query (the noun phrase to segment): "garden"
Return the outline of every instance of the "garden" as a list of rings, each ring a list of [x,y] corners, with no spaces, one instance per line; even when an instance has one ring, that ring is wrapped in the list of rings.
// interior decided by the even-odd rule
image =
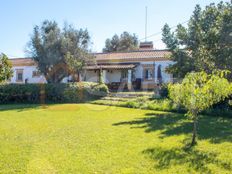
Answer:
[[[102,68],[100,69],[98,82],[80,82],[87,64],[96,65],[96,61],[92,56],[90,47],[91,43],[88,31],[83,29],[77,30],[71,25],[66,25],[63,29],[59,28],[57,22],[45,20],[41,26],[35,26],[28,45],[30,55],[38,66],[38,72],[44,75],[47,83],[29,84],[27,80],[24,84],[14,84],[9,82],[14,73],[8,57],[4,54],[0,55],[0,174],[23,173],[39,174],[44,173],[97,173],[143,174],[168,173],[175,173],[179,174],[188,173],[232,173],[232,78],[231,35],[232,7],[231,2],[222,3],[210,4],[204,10],[198,4],[186,26],[178,25],[175,31],[167,23],[162,30],[162,39],[170,53],[169,59],[173,62],[164,70],[174,76],[172,83],[166,84],[162,82],[161,73],[157,81],[151,77],[157,85],[153,91],[125,92],[109,93],[108,86],[104,84]],[[128,45],[121,41],[120,47],[115,50],[111,49],[112,44],[111,40],[107,38],[105,52],[133,51],[138,45]],[[130,43],[138,44],[138,39],[125,32],[121,39],[136,41]],[[64,78],[68,79],[67,83],[63,83]]]
[[[156,173],[230,173],[232,166],[232,130],[231,126],[232,122],[231,118],[203,116],[199,117],[199,130],[198,145],[193,148],[188,148],[184,145],[188,142],[192,132],[191,120],[185,119],[184,115],[175,113],[146,110],[142,110],[110,106],[104,106],[89,104],[50,104],[46,105],[28,104],[16,104],[12,105],[0,105],[0,121],[0,173],[4,174],[9,173],[120,173],[142,173],[140,174]]]
[[[107,98],[108,92],[107,86],[103,84],[85,82],[62,84],[1,84],[0,89],[1,104],[0,109],[0,173],[111,173],[195,173],[229,173],[232,169],[232,127],[230,97],[232,84],[225,78],[226,72],[218,71],[210,75],[204,72],[194,73],[189,73],[181,83],[171,84],[166,88],[160,89],[159,95],[155,94],[151,96],[138,97],[132,99],[121,97]],[[145,95],[146,91],[141,93]]]

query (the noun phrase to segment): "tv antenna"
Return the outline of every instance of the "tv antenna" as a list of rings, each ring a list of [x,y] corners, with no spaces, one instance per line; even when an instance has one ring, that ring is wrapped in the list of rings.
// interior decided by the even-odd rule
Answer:
[[[145,8],[145,42],[147,42],[147,5]]]

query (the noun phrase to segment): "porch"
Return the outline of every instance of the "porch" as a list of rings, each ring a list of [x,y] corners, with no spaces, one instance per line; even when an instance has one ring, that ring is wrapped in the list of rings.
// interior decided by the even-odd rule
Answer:
[[[131,64],[127,64],[123,65],[103,65],[89,66],[85,67],[84,81],[99,82],[102,75],[102,80],[107,86],[108,84],[109,89],[114,90],[123,90],[125,89],[130,90],[132,89],[132,85],[135,84],[135,81],[133,77],[133,71],[136,66],[137,65]]]

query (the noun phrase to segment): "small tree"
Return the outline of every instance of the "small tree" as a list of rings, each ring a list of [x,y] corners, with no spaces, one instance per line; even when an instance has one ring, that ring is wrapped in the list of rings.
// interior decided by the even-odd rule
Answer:
[[[1,54],[0,57],[0,83],[8,80],[12,77],[13,74],[12,67],[11,63],[8,58],[5,54]]]
[[[138,50],[138,39],[136,35],[134,34],[129,34],[131,33],[124,31],[119,37],[116,33],[110,40],[110,38],[106,39],[105,44],[105,48],[103,48],[103,52],[116,52],[129,51]]]
[[[180,84],[169,85],[169,93],[170,97],[176,104],[184,106],[188,111],[186,115],[190,117],[193,121],[193,132],[191,146],[196,145],[197,128],[197,124],[199,113],[210,107],[215,104],[223,100],[227,97],[232,93],[232,86],[225,77],[226,71],[217,71],[210,75],[204,72],[192,73],[187,74],[182,83]]]

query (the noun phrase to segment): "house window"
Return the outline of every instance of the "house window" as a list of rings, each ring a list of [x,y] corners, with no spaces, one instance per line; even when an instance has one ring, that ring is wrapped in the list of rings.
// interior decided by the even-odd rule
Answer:
[[[145,69],[144,74],[144,79],[148,80],[152,80],[153,78],[153,69]]]
[[[122,79],[126,79],[128,75],[127,76],[128,71],[127,70],[123,70],[121,76]]]
[[[23,80],[23,69],[19,69],[17,70],[16,71],[16,81],[18,82],[22,82]]]
[[[40,76],[40,72],[38,71],[33,71],[32,73],[32,77],[39,77]]]

